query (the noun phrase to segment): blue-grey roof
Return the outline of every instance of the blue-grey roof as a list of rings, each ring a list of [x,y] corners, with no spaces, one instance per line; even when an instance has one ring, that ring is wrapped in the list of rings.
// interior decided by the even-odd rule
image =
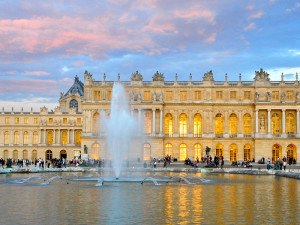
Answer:
[[[73,85],[70,88],[66,93],[64,96],[65,97],[67,97],[71,95],[76,95],[77,93],[80,97],[84,97],[84,85],[79,79],[77,75],[76,74]]]

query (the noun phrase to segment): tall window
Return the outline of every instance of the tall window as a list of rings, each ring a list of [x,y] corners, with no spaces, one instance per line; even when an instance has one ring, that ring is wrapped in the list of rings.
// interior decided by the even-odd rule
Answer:
[[[147,143],[145,145],[144,143],[143,154],[143,160],[148,161],[151,159],[151,145]]]
[[[68,135],[67,131],[62,131],[61,134],[61,144],[65,145],[68,144]]]
[[[152,114],[150,110],[146,110],[144,113],[144,133],[149,135],[150,133],[151,135],[151,130],[152,122],[151,118]]]
[[[187,91],[180,91],[180,101],[184,101],[187,100]]]
[[[244,144],[244,161],[251,160],[251,145],[250,144],[246,144],[245,146]]]
[[[220,113],[219,112],[216,116],[215,121],[215,134],[223,134],[223,115]]]
[[[165,145],[165,156],[173,156],[172,148],[172,144],[169,144],[169,143]]]
[[[180,130],[179,133],[180,137],[185,137],[187,134],[187,118],[186,114],[182,113],[184,114],[180,114],[179,119],[179,126]]]
[[[28,124],[29,122],[29,118],[25,117],[27,118],[24,118],[24,124]]]
[[[273,144],[272,151],[272,158],[273,162],[274,162],[281,158],[281,146],[277,144],[275,144],[274,146]]]
[[[246,135],[251,135],[252,130],[251,127],[251,118],[250,113],[249,115],[248,113],[244,115],[243,120],[243,134]]]
[[[15,132],[14,133],[14,145],[18,145],[19,143],[19,132],[17,131]]]
[[[275,101],[279,100],[279,91],[272,91],[272,100]]]
[[[250,100],[250,91],[244,91],[244,100]]]
[[[52,151],[51,150],[47,150],[46,153],[46,160],[51,160],[52,158]]]
[[[216,100],[222,100],[223,98],[223,92],[221,91],[216,91]]]
[[[100,157],[100,144],[98,143],[94,143],[92,146],[92,152],[91,150],[92,155],[92,159],[98,160]]]
[[[53,143],[54,138],[53,140],[54,135],[53,130],[49,130],[48,132],[47,130],[47,143],[48,145],[52,145]]]
[[[35,131],[33,134],[33,144],[36,145],[38,144],[39,140],[38,132]]]
[[[92,129],[93,127],[92,131],[95,135],[96,134],[98,133],[99,121],[99,114],[97,111],[93,116],[93,120]]]
[[[286,117],[286,133],[289,134],[295,134],[296,130],[295,118],[293,114],[292,113],[288,113]]]
[[[100,91],[94,91],[94,100],[100,100],[101,96]]]
[[[287,96],[286,97],[287,101],[293,101],[294,99],[294,92],[292,91],[287,91]]]
[[[233,160],[234,162],[237,161],[237,148],[236,144],[231,144],[230,147],[230,159],[231,163]]]
[[[18,150],[14,150],[13,153],[13,160],[18,160]]]
[[[11,118],[7,117],[5,119],[5,124],[9,124],[10,123],[10,119]]]
[[[77,124],[81,124],[82,122],[81,118],[77,118]]]
[[[31,160],[34,161],[37,159],[37,150],[33,150],[32,153],[32,155]]]
[[[23,134],[23,143],[24,145],[28,145],[29,143],[29,135],[27,131],[26,130]]]
[[[28,160],[28,151],[27,150],[23,150],[23,159]]]
[[[3,158],[6,162],[7,161],[9,152],[7,151],[9,150],[4,150],[3,154]]]
[[[168,113],[167,113],[165,117],[165,135],[166,135],[171,137],[173,133],[173,119],[172,114]]]
[[[34,124],[38,124],[38,118],[34,118]]]
[[[281,132],[281,127],[280,118],[278,114],[276,113],[275,112],[272,116],[272,127],[271,125],[272,130],[272,134],[280,134]]]
[[[7,145],[9,144],[9,139],[10,135],[9,131],[6,131],[4,134],[4,144]]]
[[[73,99],[71,100],[69,106],[70,104],[70,108],[76,108],[76,111],[78,111],[78,104],[77,100]]]
[[[194,99],[197,100],[201,100],[201,91],[195,91],[195,94]]]
[[[19,118],[15,118],[15,124],[19,124]]]
[[[179,157],[180,161],[184,161],[187,157],[187,148],[186,144],[180,144],[180,148]]]
[[[107,94],[107,100],[110,101],[111,100],[112,92],[113,91],[108,91]]]
[[[79,144],[77,145],[81,144],[81,141],[82,131],[78,131],[80,130],[76,131],[75,138],[75,144]]]
[[[201,137],[202,132],[201,121],[201,115],[198,113],[194,115],[194,137]]]
[[[63,124],[67,124],[67,118],[63,118]]]
[[[194,158],[196,161],[197,157],[200,161],[201,159],[201,145],[199,144],[195,144],[194,147]]]
[[[296,160],[296,149],[295,145],[291,144],[290,143],[287,147],[287,159],[289,162],[289,158],[295,158]]]
[[[53,124],[53,118],[49,118],[49,124]]]
[[[216,147],[216,156],[220,157],[223,156],[223,145],[221,144],[217,144]]]
[[[148,101],[151,100],[151,96],[150,91],[144,91],[144,100]]]
[[[232,135],[236,135],[237,133],[237,115],[233,113],[232,113],[229,118],[229,134]]]
[[[166,100],[169,101],[173,100],[173,91],[166,91]]]
[[[235,91],[230,91],[230,100],[236,100],[237,98],[237,92]]]

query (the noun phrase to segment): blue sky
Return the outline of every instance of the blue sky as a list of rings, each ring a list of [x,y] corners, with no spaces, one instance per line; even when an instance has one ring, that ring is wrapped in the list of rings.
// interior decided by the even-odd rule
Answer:
[[[121,73],[121,80],[129,80],[132,73],[137,70],[144,76],[144,80],[151,80],[153,75],[157,70],[165,75],[166,80],[173,80],[177,72],[179,80],[188,80],[191,72],[194,80],[201,80],[204,73],[212,69],[216,80],[223,80],[226,72],[229,80],[237,80],[240,72],[243,80],[253,80],[254,71],[263,68],[270,74],[271,80],[280,80],[280,74],[284,73],[286,80],[294,80],[296,72],[300,73],[300,0],[255,0],[251,1],[229,0],[225,1],[209,0],[121,0],[94,0],[86,1],[74,0],[32,1],[4,0],[0,2],[0,104],[6,108],[16,105],[51,105],[57,105],[60,91],[66,92],[77,74],[82,81],[84,71],[88,70],[96,80],[102,80],[104,71],[108,80],[117,80],[117,74]]]

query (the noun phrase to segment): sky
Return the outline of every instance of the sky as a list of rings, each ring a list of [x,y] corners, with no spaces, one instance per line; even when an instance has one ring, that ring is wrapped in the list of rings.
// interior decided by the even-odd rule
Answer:
[[[176,72],[179,80],[188,80],[190,72],[194,80],[201,81],[204,73],[212,70],[215,80],[223,81],[226,72],[230,81],[238,81],[238,74],[242,73],[242,80],[253,80],[255,71],[262,68],[269,73],[271,80],[280,80],[283,72],[285,80],[294,80],[296,72],[300,73],[300,0],[187,0],[53,0],[49,1],[33,0],[28,1],[18,0],[1,0],[0,5],[0,108],[5,107],[6,112],[13,107],[45,106],[52,108],[58,104],[60,92],[67,92],[77,74],[82,82],[85,70],[89,71],[95,80],[102,80],[105,72],[107,80],[116,80],[119,72],[122,81],[128,81],[133,72],[139,71],[146,81],[151,81],[153,74],[157,71],[164,74],[166,80],[174,80]]]

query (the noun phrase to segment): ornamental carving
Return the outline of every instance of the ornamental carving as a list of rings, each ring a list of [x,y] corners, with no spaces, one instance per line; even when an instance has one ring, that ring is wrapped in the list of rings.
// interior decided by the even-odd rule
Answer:
[[[153,81],[164,81],[164,75],[160,73],[157,71],[156,72],[153,76],[152,79],[153,77]]]
[[[203,80],[204,81],[214,81],[212,70],[208,71],[210,72],[204,73]]]
[[[131,81],[142,81],[143,79],[143,77],[137,70],[136,73],[132,73],[131,77]]]
[[[254,80],[257,81],[270,81],[269,74],[267,72],[263,71],[262,67],[260,70],[261,71],[255,71],[255,75]]]

